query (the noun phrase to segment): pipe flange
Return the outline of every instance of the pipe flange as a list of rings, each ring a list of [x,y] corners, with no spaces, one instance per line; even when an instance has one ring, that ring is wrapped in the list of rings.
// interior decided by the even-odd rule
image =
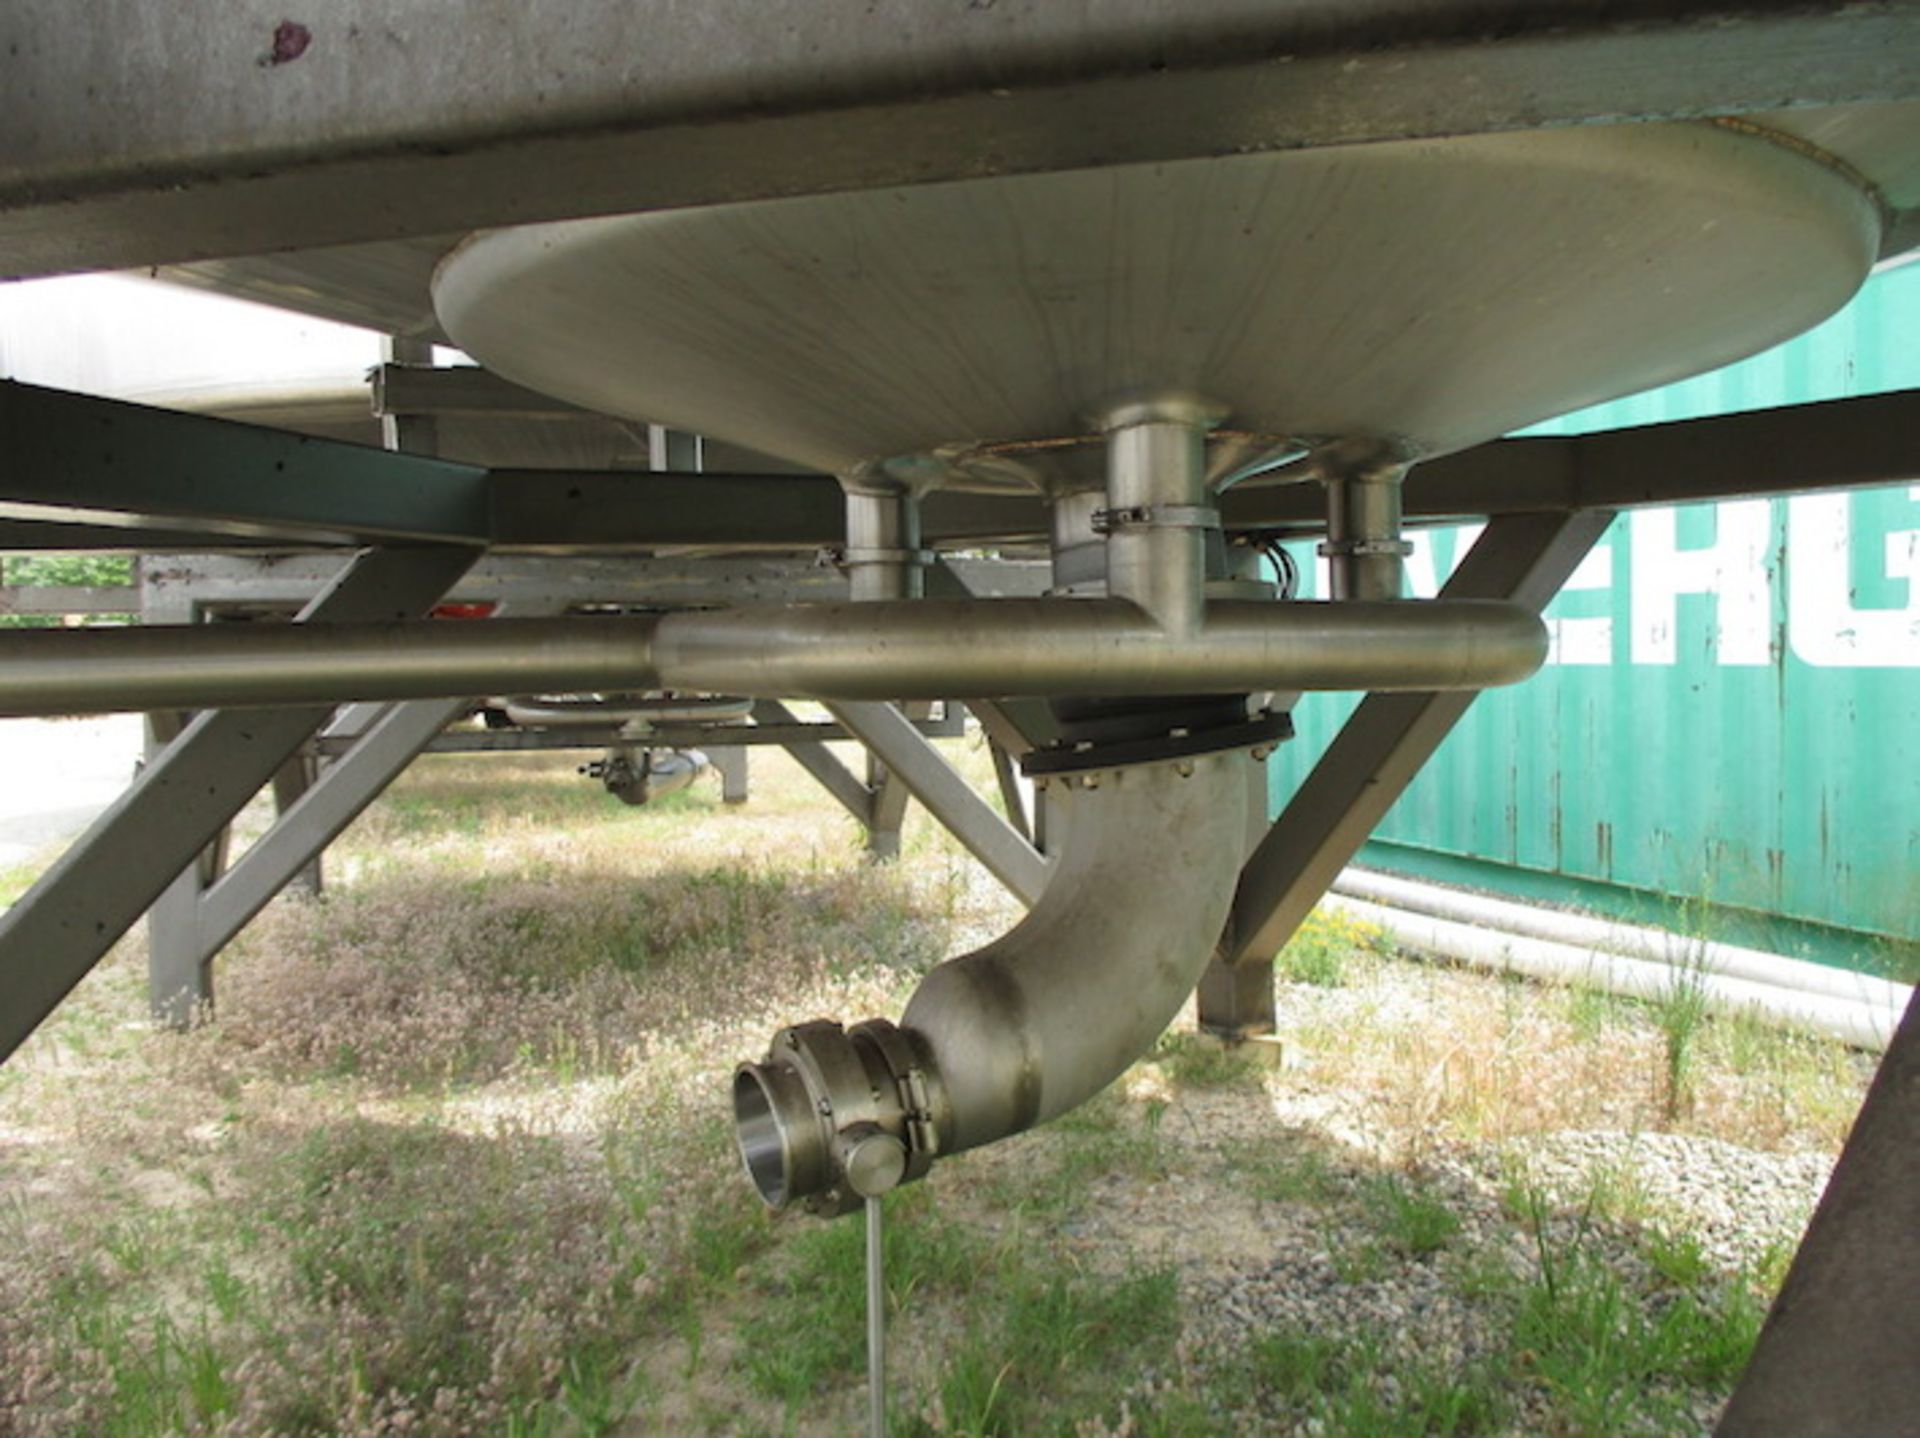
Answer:
[[[778,1031],[763,1062],[741,1064],[735,1074],[733,1095],[737,1142],[745,1169],[766,1204],[778,1210],[797,1202],[809,1212],[829,1218],[858,1208],[866,1198],[925,1175],[938,1151],[944,1100],[937,1076],[911,1035],[877,1018],[847,1029],[830,1020],[811,1021]]]
[[[1412,542],[1401,539],[1374,538],[1368,539],[1333,540],[1323,541],[1317,546],[1317,553],[1323,557],[1333,558],[1349,556],[1390,556],[1404,558],[1411,556],[1414,550]]]
[[[1252,748],[1261,759],[1274,746],[1293,737],[1295,728],[1289,712],[1269,712],[1240,723],[1191,730],[1176,728],[1163,735],[1105,743],[1078,743],[1033,750],[1021,759],[1022,772],[1034,778],[1076,775],[1131,766],[1188,760],[1208,754]]]

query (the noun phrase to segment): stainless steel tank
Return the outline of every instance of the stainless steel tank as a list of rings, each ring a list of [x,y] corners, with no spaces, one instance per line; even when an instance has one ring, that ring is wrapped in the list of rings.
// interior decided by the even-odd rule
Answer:
[[[487,365],[523,383],[594,409],[712,434],[840,475],[927,485],[1098,483],[1093,417],[1133,394],[1176,391],[1204,397],[1223,415],[1210,465],[1216,482],[1284,454],[1357,437],[1407,459],[1457,450],[1541,418],[1708,369],[1796,334],[1843,304],[1864,277],[1880,245],[1880,212],[1867,185],[1816,147],[1739,121],[1564,129],[1272,153],[845,193],[521,227],[475,234],[440,263],[433,294],[444,330]]]

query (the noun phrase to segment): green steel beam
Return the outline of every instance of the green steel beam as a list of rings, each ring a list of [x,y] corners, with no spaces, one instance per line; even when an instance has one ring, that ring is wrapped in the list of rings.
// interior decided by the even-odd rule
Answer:
[[[1405,517],[1429,520],[1515,513],[1562,513],[1588,509],[1614,509],[1920,481],[1920,390],[1785,406],[1580,435],[1504,439],[1416,465],[1403,488]],[[1222,499],[1223,524],[1229,529],[1314,528],[1324,522],[1324,497],[1317,483],[1238,486]]]
[[[239,538],[346,544],[398,540],[426,543],[484,544],[488,538],[487,472],[477,467],[302,436],[275,430],[5,381],[0,384],[0,519],[48,521],[130,529],[172,529]]]

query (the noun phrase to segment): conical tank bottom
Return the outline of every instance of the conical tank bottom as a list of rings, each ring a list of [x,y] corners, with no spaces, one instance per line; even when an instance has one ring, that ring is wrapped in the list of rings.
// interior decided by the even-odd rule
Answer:
[[[594,409],[702,432],[841,475],[879,472],[920,484],[1079,484],[1089,472],[1092,418],[1121,396],[1177,390],[1206,397],[1226,410],[1215,478],[1296,445],[1359,437],[1414,457],[1452,451],[1556,414],[1718,366],[1800,332],[1846,302],[1873,263],[1881,221],[1874,199],[1844,168],[1749,125],[1695,122],[1557,130],[1262,154],[857,192],[524,227],[472,236],[440,265],[434,299],[445,329],[467,351],[511,379]]]

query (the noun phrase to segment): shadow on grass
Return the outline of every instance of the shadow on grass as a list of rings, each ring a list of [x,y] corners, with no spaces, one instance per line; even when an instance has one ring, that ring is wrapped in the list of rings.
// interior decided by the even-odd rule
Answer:
[[[562,877],[464,877],[413,868],[367,876],[322,898],[282,902],[222,962],[220,1025],[237,1044],[286,1066],[405,1083],[482,1081],[517,1066],[551,1068],[560,1079],[618,1068],[680,1025],[724,1025],[764,1004],[765,995],[853,975],[916,974],[947,955],[952,921],[943,893],[920,891],[891,871],[865,865],[813,871],[686,864],[644,872],[576,865]]]

